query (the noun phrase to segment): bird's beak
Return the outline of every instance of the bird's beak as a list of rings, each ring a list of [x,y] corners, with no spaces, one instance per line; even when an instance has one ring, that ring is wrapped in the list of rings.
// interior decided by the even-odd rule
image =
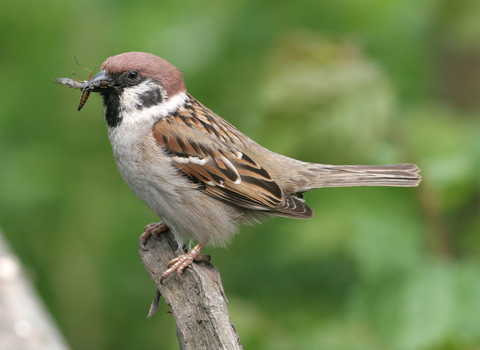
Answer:
[[[106,74],[106,70],[102,70],[90,80],[86,82],[82,89],[85,93],[86,91],[91,92],[106,92],[106,88],[107,89],[114,87],[115,83],[115,81],[107,76]]]

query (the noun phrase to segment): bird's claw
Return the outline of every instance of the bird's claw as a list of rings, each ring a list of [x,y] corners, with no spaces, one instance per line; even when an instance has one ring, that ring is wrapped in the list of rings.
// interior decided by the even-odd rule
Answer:
[[[179,277],[185,268],[192,264],[194,260],[195,261],[205,261],[205,260],[209,261],[210,255],[201,255],[199,254],[205,243],[200,243],[196,245],[196,246],[186,253],[181,255],[178,257],[173,259],[169,262],[167,270],[163,273],[159,283],[163,285],[163,281],[171,274],[176,270]]]
[[[147,251],[149,250],[146,246],[146,242],[149,236],[153,236],[155,239],[159,239],[159,234],[166,231],[168,227],[164,222],[161,222],[157,223],[152,223],[146,226],[144,230],[144,231],[139,238],[140,244],[141,249]]]

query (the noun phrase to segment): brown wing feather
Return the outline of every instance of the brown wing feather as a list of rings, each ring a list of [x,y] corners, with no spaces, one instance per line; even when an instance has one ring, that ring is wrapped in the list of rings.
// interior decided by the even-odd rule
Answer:
[[[172,158],[173,164],[194,181],[202,184],[202,190],[207,194],[215,198],[244,208],[269,212],[274,215],[301,218],[307,218],[313,216],[313,211],[299,200],[284,192],[265,169],[235,147],[234,143],[243,144],[242,135],[231,125],[207,109],[191,97],[186,105],[173,114],[163,118],[153,126],[153,136],[159,145],[164,148]]]

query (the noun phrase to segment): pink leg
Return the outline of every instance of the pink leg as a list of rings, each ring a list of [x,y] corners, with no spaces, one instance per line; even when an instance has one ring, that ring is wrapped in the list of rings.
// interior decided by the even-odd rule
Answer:
[[[160,282],[161,283],[171,274],[176,270],[178,275],[181,275],[182,271],[188,266],[193,263],[194,260],[198,257],[201,250],[206,244],[201,242],[196,245],[196,246],[186,253],[181,255],[178,257],[170,261],[168,268],[162,275]]]
[[[148,250],[145,245],[147,240],[150,235],[154,236],[153,237],[158,239],[158,235],[168,229],[168,227],[164,222],[161,222],[157,223],[152,223],[146,226],[144,230],[144,231],[139,238],[140,243],[140,247],[144,250]]]

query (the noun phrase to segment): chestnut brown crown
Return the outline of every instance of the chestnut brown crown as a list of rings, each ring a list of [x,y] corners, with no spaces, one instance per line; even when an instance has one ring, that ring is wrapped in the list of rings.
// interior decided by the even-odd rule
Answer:
[[[128,52],[107,58],[101,66],[101,70],[105,69],[108,74],[117,74],[133,70],[135,70],[139,72],[141,76],[152,79],[160,83],[170,96],[186,90],[181,72],[174,66],[164,59],[150,53],[136,52]]]

